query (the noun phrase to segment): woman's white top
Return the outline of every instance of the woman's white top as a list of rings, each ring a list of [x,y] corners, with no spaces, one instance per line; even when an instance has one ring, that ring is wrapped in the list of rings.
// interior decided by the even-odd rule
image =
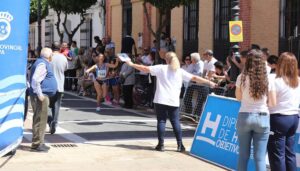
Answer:
[[[270,108],[270,114],[279,113],[285,115],[290,115],[299,114],[300,96],[300,83],[297,88],[292,88],[286,84],[283,78],[275,78],[274,85],[275,83],[276,99],[276,106]]]
[[[187,72],[180,68],[175,71],[170,68],[169,65],[157,65],[153,66],[150,66],[150,74],[157,77],[156,86],[156,90],[153,102],[159,104],[167,105],[170,106],[179,107],[179,99],[181,88],[183,81],[189,82],[192,79],[193,75]]]
[[[237,79],[236,83],[236,87],[240,88],[242,92],[241,106],[239,112],[244,112],[259,113],[263,112],[264,113],[269,113],[268,107],[267,104],[267,94],[262,97],[261,99],[256,100],[250,96],[250,81],[248,76],[246,77],[245,84],[241,86],[241,82],[242,74],[240,74]],[[274,91],[274,80],[270,77],[268,77],[269,84],[268,89],[270,91]]]

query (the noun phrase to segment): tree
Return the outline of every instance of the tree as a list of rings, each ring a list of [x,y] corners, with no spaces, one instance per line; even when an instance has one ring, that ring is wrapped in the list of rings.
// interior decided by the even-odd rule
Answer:
[[[144,12],[146,16],[147,24],[147,26],[153,36],[154,36],[157,41],[156,46],[157,51],[155,61],[157,64],[159,59],[159,55],[158,53],[160,49],[160,39],[162,32],[162,31],[166,26],[169,21],[170,23],[170,18],[166,15],[171,12],[171,10],[182,5],[186,5],[196,0],[144,0],[143,6],[144,8]],[[151,4],[152,6],[156,7],[159,13],[159,19],[157,28],[152,28],[151,21],[149,13],[147,6],[147,3]]]
[[[37,21],[38,13],[38,0],[31,0],[30,3],[30,23],[36,22]],[[47,0],[41,0],[42,10],[41,9],[42,13],[42,18],[45,18],[48,14],[48,5]]]
[[[51,8],[56,12],[58,20],[57,19],[56,27],[58,34],[60,38],[60,42],[62,42],[64,37],[64,33],[60,31],[61,21],[65,32],[68,36],[69,43],[71,43],[73,38],[75,34],[79,29],[86,19],[85,16],[87,9],[88,9],[98,1],[96,0],[48,0],[48,3]],[[79,14],[80,16],[80,21],[78,25],[72,30],[68,30],[66,23],[67,24],[68,15],[70,15],[71,14]],[[65,15],[62,22],[61,15],[63,12]]]

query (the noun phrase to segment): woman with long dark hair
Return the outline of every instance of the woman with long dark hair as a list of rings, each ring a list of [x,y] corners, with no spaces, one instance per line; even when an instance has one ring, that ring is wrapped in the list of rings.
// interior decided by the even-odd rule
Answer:
[[[262,51],[258,50],[252,50],[248,53],[247,58],[243,71],[238,77],[236,83],[236,98],[241,102],[241,106],[239,111],[237,125],[237,129],[239,145],[239,155],[238,166],[237,170],[242,171],[246,171],[250,155],[251,143],[253,140],[255,166],[257,171],[265,171],[266,169],[265,157],[270,128],[269,119],[270,119],[269,114],[267,100],[269,103],[269,105],[274,105],[275,101],[275,94],[273,90],[274,87],[271,80],[267,77],[267,71],[265,63],[263,59],[263,55]]]
[[[204,83],[214,87],[215,83],[205,79],[198,76],[193,75],[187,72],[180,68],[180,64],[177,55],[173,52],[168,52],[165,56],[164,60],[166,61],[167,65],[162,65],[146,66],[134,64],[130,61],[125,62],[130,66],[144,72],[149,73],[153,76],[156,76],[156,89],[154,99],[155,109],[157,116],[157,125],[158,141],[158,145],[154,148],[158,151],[164,151],[164,137],[166,121],[167,117],[169,117],[171,123],[176,137],[178,147],[176,151],[181,152],[185,151],[182,141],[182,133],[180,125],[179,116],[179,97],[183,81],[194,81],[200,83]]]
[[[297,171],[296,162],[296,157],[294,149],[295,139],[295,134],[298,126],[299,120],[300,89],[300,81],[298,75],[297,60],[294,54],[286,52],[279,57],[276,69],[276,77],[274,82],[276,93],[276,105],[270,108],[270,119],[271,133],[269,138],[268,147],[268,153],[271,169],[271,170],[282,171]]]

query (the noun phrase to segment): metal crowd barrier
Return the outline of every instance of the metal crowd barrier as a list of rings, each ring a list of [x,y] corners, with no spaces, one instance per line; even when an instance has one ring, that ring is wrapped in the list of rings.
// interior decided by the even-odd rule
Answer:
[[[182,117],[185,117],[190,118],[197,122],[198,121],[200,117],[205,103],[208,95],[212,93],[217,94],[215,95],[225,96],[226,92],[226,88],[222,87],[212,88],[208,87],[208,85],[203,85],[194,83],[190,83],[186,88],[185,86],[185,92],[183,97],[181,100],[180,109],[180,113]]]

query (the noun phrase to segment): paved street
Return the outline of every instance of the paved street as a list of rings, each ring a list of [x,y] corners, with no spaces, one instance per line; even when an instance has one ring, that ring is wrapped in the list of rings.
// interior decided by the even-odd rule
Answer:
[[[82,167],[87,168],[84,170],[117,170],[122,169],[122,165],[126,165],[126,170],[157,170],[161,167],[165,170],[195,170],[196,168],[202,170],[222,170],[222,169],[185,154],[175,152],[176,148],[176,142],[169,122],[167,126],[166,139],[166,152],[163,153],[152,150],[157,143],[156,134],[156,119],[153,112],[144,110],[127,110],[107,105],[101,105],[102,109],[99,113],[95,111],[95,101],[89,98],[79,97],[68,93],[64,96],[62,105],[59,126],[55,135],[46,134],[46,142],[52,147],[48,154],[35,153],[30,152],[32,112],[30,112],[25,124],[24,140],[16,155],[12,158],[2,158],[0,164],[1,170],[78,170]],[[191,144],[196,125],[189,122],[183,122],[182,125],[185,146],[189,149]],[[174,164],[174,161],[183,162],[182,165]],[[36,165],[41,166],[36,169]]]

